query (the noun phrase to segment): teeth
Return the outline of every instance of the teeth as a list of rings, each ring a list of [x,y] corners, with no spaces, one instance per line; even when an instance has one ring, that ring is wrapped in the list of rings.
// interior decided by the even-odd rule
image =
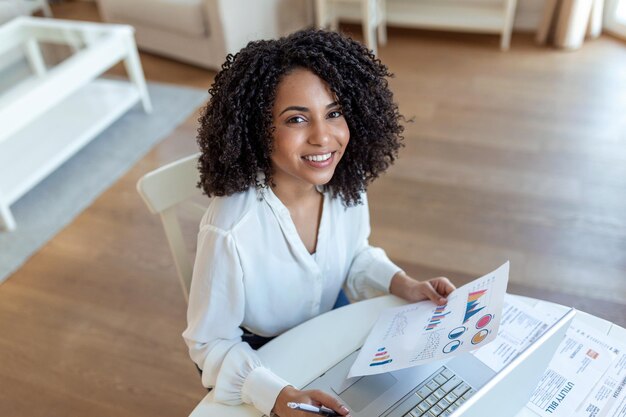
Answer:
[[[304,158],[310,161],[320,162],[328,160],[331,157],[332,153],[326,153],[328,154],[319,155],[315,155],[305,156]]]

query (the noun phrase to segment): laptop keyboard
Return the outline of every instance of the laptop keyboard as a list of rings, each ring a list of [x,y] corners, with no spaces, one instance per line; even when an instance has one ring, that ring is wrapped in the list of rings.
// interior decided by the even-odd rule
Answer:
[[[414,408],[404,415],[404,417],[445,417],[449,416],[469,398],[474,394],[475,390],[461,378],[445,367],[442,367],[415,392],[417,399],[417,404]]]

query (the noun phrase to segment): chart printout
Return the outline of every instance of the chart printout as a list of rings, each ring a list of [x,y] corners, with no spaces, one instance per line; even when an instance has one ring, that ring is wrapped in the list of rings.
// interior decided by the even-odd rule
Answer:
[[[429,300],[384,310],[379,317],[349,372],[348,377],[378,374],[393,371],[452,357],[461,353],[475,350],[494,340],[498,332],[509,275],[509,261],[496,270],[457,289],[448,296],[447,305],[439,306]]]

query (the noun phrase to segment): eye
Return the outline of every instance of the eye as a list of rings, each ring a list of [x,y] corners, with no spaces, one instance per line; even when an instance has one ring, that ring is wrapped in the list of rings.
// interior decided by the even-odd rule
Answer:
[[[301,123],[306,122],[306,118],[305,120],[302,116],[294,116],[288,119],[287,118],[287,123],[293,124],[297,124]]]
[[[344,113],[340,110],[332,110],[328,115],[329,118],[337,118],[342,116],[343,114]]]

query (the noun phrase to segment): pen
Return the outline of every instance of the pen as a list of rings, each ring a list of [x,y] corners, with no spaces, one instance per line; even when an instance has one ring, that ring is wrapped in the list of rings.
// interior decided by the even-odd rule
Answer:
[[[309,404],[289,402],[286,404],[289,408],[320,415],[330,417],[342,417],[333,410],[323,406],[319,407],[314,406]]]

